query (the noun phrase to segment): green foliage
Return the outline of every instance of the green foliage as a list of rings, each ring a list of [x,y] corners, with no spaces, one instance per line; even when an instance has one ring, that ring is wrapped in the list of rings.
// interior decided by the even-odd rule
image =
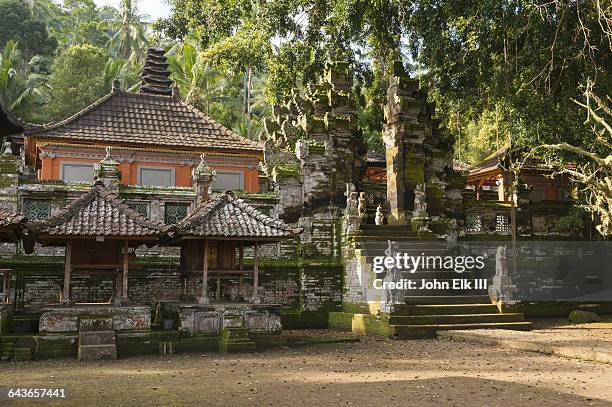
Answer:
[[[37,65],[40,61],[40,57],[33,57],[27,67],[27,71],[18,71],[15,67],[19,57],[17,45],[14,41],[10,40],[6,44],[0,55],[0,101],[11,110],[15,111],[18,113],[27,111],[33,107],[40,105],[48,100],[48,93],[47,76],[41,73],[37,73]]]
[[[223,77],[222,72],[214,68],[203,58],[200,43],[195,36],[190,36],[181,44],[177,44],[174,48],[170,50],[168,60],[173,81],[177,85],[183,99],[188,103],[192,103],[201,109],[205,114],[210,115],[212,104],[219,101],[223,90]]]
[[[62,4],[57,5],[55,4],[51,5],[50,12],[45,17],[51,34],[58,42],[58,46],[62,49],[74,45],[90,44],[100,47],[104,47],[108,41],[110,32],[102,30],[98,27],[103,20],[110,17],[115,14],[111,9],[97,9],[93,0],[64,0]]]
[[[84,108],[105,94],[109,91],[104,82],[104,68],[108,58],[107,52],[100,48],[87,44],[71,46],[57,56],[53,64],[50,80],[52,91],[51,114],[53,120],[60,120],[69,116]]]
[[[438,110],[454,133],[463,135],[463,152],[468,160],[474,160],[508,142],[511,136],[515,147],[533,147],[543,142],[572,141],[583,143],[593,139],[585,126],[581,126],[577,106],[570,101],[581,93],[581,87],[590,76],[604,79],[599,86],[610,89],[610,55],[607,42],[597,19],[596,2],[581,0],[574,2],[553,1],[546,3],[501,0],[487,1],[454,1],[422,0],[417,2],[409,22],[411,31],[411,48],[417,61],[427,69],[423,77],[433,91],[432,97],[438,104]],[[488,152],[477,147],[488,141]]]
[[[584,227],[584,221],[587,214],[585,212],[583,208],[577,207],[572,207],[567,215],[561,216],[555,225],[551,227],[552,232],[563,233],[570,233],[574,235],[582,231]]]
[[[223,39],[207,48],[203,53],[203,57],[218,66],[238,72],[244,72],[249,68],[256,70],[261,70],[264,68],[266,59],[271,54],[271,45],[264,33],[258,30],[250,24],[246,24],[232,35]]]
[[[108,42],[112,56],[122,58],[132,65],[140,65],[144,60],[148,46],[148,40],[146,34],[146,25],[144,20],[147,16],[139,15],[137,10],[136,1],[130,0],[122,0],[120,6],[119,12],[104,20],[99,26],[100,29],[105,29],[109,30],[113,33]]]
[[[36,54],[50,55],[56,47],[56,41],[49,36],[45,23],[34,18],[31,10],[23,0],[0,0],[0,47],[4,47],[6,43],[10,40],[17,42],[22,53],[23,61],[28,61]]]

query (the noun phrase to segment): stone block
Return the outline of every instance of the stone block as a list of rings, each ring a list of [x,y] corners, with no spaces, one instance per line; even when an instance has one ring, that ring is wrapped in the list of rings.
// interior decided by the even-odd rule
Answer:
[[[119,358],[124,357],[128,357],[137,355],[154,354],[158,352],[158,348],[159,342],[156,341],[151,332],[119,332],[115,334],[115,339],[117,350],[117,355]]]
[[[389,337],[392,334],[389,326],[388,317],[384,316],[380,317],[372,315],[360,314],[354,314],[352,320],[352,332],[358,335],[377,336]]]
[[[247,329],[245,328],[225,328],[222,333],[219,342],[219,351],[223,353],[251,352],[256,350],[256,343],[250,340]]]
[[[37,337],[36,359],[42,359],[73,358],[77,355],[77,347],[78,337],[75,335],[50,334],[46,335],[41,335]]]
[[[113,329],[113,319],[110,317],[99,317],[95,318],[81,318],[79,322],[79,332],[96,331],[107,331]]]
[[[330,312],[328,316],[328,323],[329,329],[341,331],[345,331],[350,332],[352,331],[352,325],[353,313],[341,312]]]
[[[578,324],[595,322],[599,322],[600,318],[598,314],[592,312],[580,310],[573,310],[569,315],[568,320],[572,323]]]
[[[115,344],[111,345],[89,345],[79,346],[78,355],[78,359],[82,361],[90,360],[117,359],[117,349]]]
[[[115,344],[115,331],[87,331],[85,332],[80,332],[79,337],[79,346],[83,346],[106,345]]]

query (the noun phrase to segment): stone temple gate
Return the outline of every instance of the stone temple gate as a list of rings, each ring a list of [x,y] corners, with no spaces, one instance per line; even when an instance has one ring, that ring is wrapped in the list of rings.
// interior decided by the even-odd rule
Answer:
[[[418,228],[427,228],[428,221],[454,220],[456,227],[456,222],[462,223],[462,191],[464,187],[465,175],[453,170],[453,141],[447,132],[439,127],[439,121],[431,118],[436,107],[427,101],[427,93],[420,89],[418,80],[410,79],[401,65],[397,63],[388,91],[388,100],[385,110],[386,123],[383,136],[386,149],[387,187],[387,199],[389,207],[388,224],[400,224],[411,223]]]

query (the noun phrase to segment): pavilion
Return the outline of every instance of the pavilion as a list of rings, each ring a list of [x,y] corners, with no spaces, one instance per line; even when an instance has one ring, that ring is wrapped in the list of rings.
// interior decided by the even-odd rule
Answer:
[[[252,277],[252,293],[249,300],[254,303],[259,303],[258,287],[259,275],[258,263],[259,249],[262,243],[273,243],[295,237],[299,231],[293,229],[281,221],[265,215],[235,196],[232,191],[226,191],[212,198],[209,195],[210,185],[214,177],[214,172],[210,169],[202,156],[200,164],[194,172],[193,181],[197,191],[197,203],[193,211],[185,218],[169,229],[167,238],[162,240],[162,245],[181,245],[181,268],[187,276],[202,272],[202,289],[197,301],[202,304],[209,304],[208,281],[211,276],[218,279],[216,299],[220,301],[220,280],[231,278],[238,278],[240,282],[240,296],[245,297],[244,277],[248,276]],[[253,247],[253,269],[248,271],[244,267],[244,251],[246,247]],[[238,249],[238,264],[236,264],[236,253]]]
[[[50,218],[31,224],[31,228],[38,241],[44,245],[65,247],[64,283],[60,301],[67,303],[72,303],[70,285],[72,273],[96,273],[112,277],[114,281],[113,303],[128,303],[128,275],[131,261],[135,258],[134,249],[140,245],[158,240],[163,234],[166,228],[164,224],[152,221],[124,202],[118,195],[119,176],[118,163],[110,158],[110,148],[106,157],[100,164],[97,180],[90,189],[79,198]]]
[[[510,201],[509,192],[513,176],[506,163],[510,153],[510,148],[505,146],[489,156],[479,164],[470,168],[466,184],[475,188],[477,200],[485,199],[484,187],[491,191],[498,191],[495,197],[493,192],[488,195],[501,203]],[[520,175],[521,181],[531,187],[530,199],[537,202],[544,201],[570,201],[571,183],[567,176],[556,174],[554,168],[546,166],[544,162],[536,158],[529,158],[522,167]]]

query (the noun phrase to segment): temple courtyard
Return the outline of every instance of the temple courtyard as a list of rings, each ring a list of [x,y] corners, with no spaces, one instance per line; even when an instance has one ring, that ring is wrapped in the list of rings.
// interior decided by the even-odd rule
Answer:
[[[0,373],[0,385],[5,389],[9,387],[66,388],[67,399],[56,405],[110,405],[186,406],[195,405],[218,406],[276,406],[295,405],[298,399],[301,405],[318,405],[401,406],[412,405],[493,406],[532,406],[555,405],[580,406],[612,406],[612,365],[517,350],[482,345],[448,338],[427,340],[397,341],[321,331],[288,331],[290,347],[251,354],[222,355],[218,353],[151,356],[85,363],[74,360],[56,360],[3,364]],[[593,341],[604,331],[594,329],[584,329]],[[41,404],[29,400],[22,405]]]

